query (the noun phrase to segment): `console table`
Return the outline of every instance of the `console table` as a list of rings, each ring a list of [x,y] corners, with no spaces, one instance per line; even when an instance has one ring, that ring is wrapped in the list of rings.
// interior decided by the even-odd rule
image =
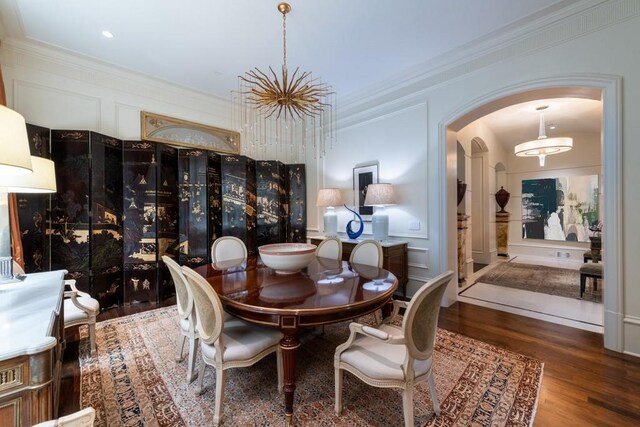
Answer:
[[[0,367],[0,425],[4,427],[30,426],[56,417],[57,413],[61,368],[64,345],[63,297],[64,293],[64,270],[50,272],[31,274],[22,282],[0,285]]]
[[[399,285],[402,287],[402,294],[405,299],[408,280],[408,242],[398,242],[386,241],[380,242],[383,252],[383,269],[390,271],[397,277]],[[343,251],[342,259],[348,261],[353,248],[362,240],[353,240],[345,238],[341,238]],[[324,236],[308,236],[310,243],[317,245],[326,238]]]

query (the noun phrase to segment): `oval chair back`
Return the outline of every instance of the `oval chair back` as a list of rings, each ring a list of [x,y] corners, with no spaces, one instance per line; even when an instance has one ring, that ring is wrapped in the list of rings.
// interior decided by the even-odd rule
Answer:
[[[315,253],[316,257],[327,258],[337,260],[342,260],[342,244],[341,240],[337,237],[327,237],[319,243],[316,249]]]
[[[215,240],[211,249],[211,262],[214,263],[236,259],[241,260],[237,263],[239,265],[246,261],[248,255],[246,246],[243,241],[236,237],[230,236],[224,236]]]
[[[416,293],[412,298],[407,307],[404,317],[402,327],[406,341],[407,349],[411,357],[420,360],[425,360],[432,356],[436,338],[438,317],[442,298],[447,286],[453,275],[453,271],[447,271],[424,284]]]
[[[196,312],[196,319],[198,332],[201,340],[208,344],[212,344],[220,337],[223,327],[224,310],[221,302],[218,296],[209,283],[199,274],[187,266],[182,266],[182,270],[187,280],[188,285],[192,295]]]
[[[350,255],[349,262],[374,266],[382,269],[383,261],[383,254],[381,244],[374,240],[364,240],[355,246]]]
[[[176,294],[176,299],[178,312],[181,319],[187,319],[193,309],[193,299],[188,290],[186,280],[182,272],[180,265],[178,264],[172,259],[165,255],[161,258],[168,268],[174,283]]]

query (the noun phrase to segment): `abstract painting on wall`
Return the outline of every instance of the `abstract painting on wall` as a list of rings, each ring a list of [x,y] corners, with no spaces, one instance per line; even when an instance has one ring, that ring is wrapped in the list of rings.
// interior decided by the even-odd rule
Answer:
[[[522,183],[522,237],[526,239],[536,239],[589,242],[589,226],[598,221],[598,175],[593,175],[523,180]]]

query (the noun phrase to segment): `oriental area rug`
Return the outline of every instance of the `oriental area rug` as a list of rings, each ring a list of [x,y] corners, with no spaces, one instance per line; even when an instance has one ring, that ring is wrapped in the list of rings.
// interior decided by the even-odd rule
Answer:
[[[580,274],[578,270],[510,262],[505,262],[498,265],[476,280],[476,283],[483,283],[541,293],[570,298],[580,298]],[[592,279],[588,279],[586,291],[583,296],[583,300],[602,303],[602,280],[598,280],[598,291],[594,291],[589,285]]]
[[[194,395],[195,383],[186,384],[187,361],[175,362],[178,331],[177,309],[173,306],[102,322],[96,324],[97,350],[95,357],[90,356],[88,339],[83,339],[80,346],[81,389],[79,406],[96,408],[96,426],[212,426],[215,383],[215,370],[207,367],[204,383],[207,389],[201,396]],[[434,416],[426,382],[417,386],[414,398],[415,426],[531,426],[535,415],[543,369],[540,361],[457,334],[440,329],[437,338],[434,373],[442,410],[441,417]],[[346,323],[325,326],[323,334],[310,333],[302,337],[302,344],[298,350],[294,422],[296,426],[403,426],[402,398],[399,390],[374,388],[345,373],[343,395],[344,410],[340,418],[334,414],[334,380],[333,357],[336,346],[346,341],[349,331]],[[223,426],[285,426],[282,396],[277,393],[276,356],[272,354],[251,367],[228,370],[223,407]],[[366,322],[374,318],[359,319]]]

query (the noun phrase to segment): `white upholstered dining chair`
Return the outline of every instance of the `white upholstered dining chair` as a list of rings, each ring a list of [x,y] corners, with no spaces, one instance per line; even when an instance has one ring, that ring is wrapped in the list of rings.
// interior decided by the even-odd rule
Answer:
[[[440,409],[433,373],[433,353],[436,339],[438,315],[441,301],[447,285],[453,276],[453,272],[449,271],[431,280],[422,286],[408,303],[394,300],[393,313],[378,327],[371,327],[356,323],[350,323],[350,336],[345,343],[337,347],[334,357],[335,381],[335,412],[339,415],[342,410],[342,393],[343,371],[347,371],[371,386],[402,389],[404,419],[406,427],[413,427],[413,397],[415,383],[427,380],[429,387],[434,411],[439,417]],[[406,308],[401,327],[390,324],[399,312],[400,308]]]
[[[319,243],[316,249],[315,254],[316,257],[329,258],[329,259],[340,260],[342,259],[342,244],[341,240],[337,237],[327,237]]]
[[[91,354],[95,354],[96,348],[96,336],[95,327],[97,315],[99,314],[100,308],[99,302],[87,293],[78,290],[76,286],[76,280],[70,279],[65,280],[65,288],[69,288],[64,293],[65,298],[64,303],[64,328],[81,325],[88,325],[89,331],[90,346]]]
[[[88,407],[74,413],[57,418],[59,419],[52,420],[37,424],[33,427],[90,427],[94,426],[95,416],[95,411],[93,407]]]
[[[87,293],[78,290],[76,286],[76,281],[72,279],[65,280],[64,305],[64,328],[81,325],[88,325],[89,329],[90,346],[91,354],[95,354],[96,347],[95,328],[96,319],[100,309],[99,302]],[[26,274],[21,266],[15,261],[13,261],[13,275]]]
[[[187,281],[183,274],[180,265],[166,255],[162,257],[163,262],[167,265],[173,280],[176,292],[176,304],[178,312],[180,332],[178,339],[176,361],[183,361],[183,351],[185,342],[188,340],[189,344],[187,376],[186,377],[188,383],[192,382],[196,377],[194,372],[196,353],[196,343],[198,339],[198,333],[196,329],[195,311],[193,302],[193,298],[188,288]]]
[[[281,351],[279,343],[283,335],[279,330],[249,323],[233,317],[225,319],[222,304],[218,296],[209,283],[201,275],[184,265],[182,269],[193,297],[196,314],[197,329],[199,333],[202,358],[200,363],[197,389],[199,394],[203,392],[203,382],[206,365],[214,366],[216,370],[216,386],[214,416],[214,425],[218,426],[222,418],[222,403],[224,399],[225,369],[250,366],[273,352],[277,352],[277,365],[278,391],[281,392],[283,387],[283,375]]]
[[[211,260],[214,264],[222,261],[237,260],[235,259],[241,260],[236,264],[239,265],[246,261],[248,254],[246,246],[242,240],[236,237],[230,236],[224,236],[218,238],[213,242],[211,250]]]
[[[382,269],[383,261],[383,252],[380,243],[374,240],[364,240],[356,245],[351,252],[349,262],[374,266]]]

